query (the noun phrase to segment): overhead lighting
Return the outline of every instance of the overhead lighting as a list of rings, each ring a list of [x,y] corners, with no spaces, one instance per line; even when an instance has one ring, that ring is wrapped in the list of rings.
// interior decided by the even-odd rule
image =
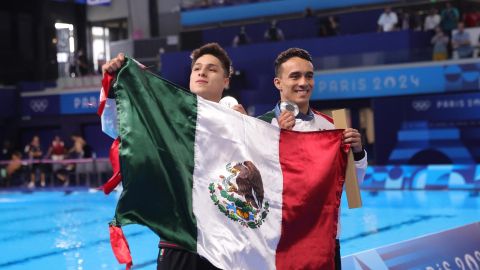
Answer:
[[[55,23],[55,28],[58,29],[66,29],[73,30],[73,26],[72,24],[62,23]]]

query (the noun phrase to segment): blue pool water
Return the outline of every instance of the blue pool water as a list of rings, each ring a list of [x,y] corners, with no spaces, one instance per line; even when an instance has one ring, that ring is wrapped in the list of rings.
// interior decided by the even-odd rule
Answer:
[[[114,213],[118,192],[106,197],[102,192],[82,190],[72,190],[67,192],[63,191],[7,192],[0,192],[0,269],[66,269],[71,270],[108,269],[125,269],[117,263],[111,250],[108,231],[108,224]],[[341,243],[342,247],[342,256],[436,232],[480,221],[480,196],[470,191],[381,191],[376,193],[362,192],[364,206],[359,209],[348,209],[345,196],[342,201],[341,223],[342,227]],[[158,237],[142,226],[130,225],[123,228],[131,248],[135,269],[156,269],[156,262]]]

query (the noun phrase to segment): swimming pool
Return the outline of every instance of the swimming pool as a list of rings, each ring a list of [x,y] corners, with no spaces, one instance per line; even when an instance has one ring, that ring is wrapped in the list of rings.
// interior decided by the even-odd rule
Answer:
[[[108,269],[125,269],[116,260],[110,248],[108,224],[114,213],[118,193],[114,193],[109,196],[95,190],[79,189],[55,190],[51,188],[39,191],[18,191],[0,192],[0,269],[66,269],[71,270]],[[480,197],[478,192],[466,191],[425,191],[396,191],[362,192],[364,206],[359,209],[348,209],[345,195],[342,201],[341,223],[342,229],[341,241],[342,247],[342,256],[432,233],[480,221]],[[156,262],[158,237],[148,230],[140,226],[130,225],[123,228],[130,245],[135,269],[156,269]]]

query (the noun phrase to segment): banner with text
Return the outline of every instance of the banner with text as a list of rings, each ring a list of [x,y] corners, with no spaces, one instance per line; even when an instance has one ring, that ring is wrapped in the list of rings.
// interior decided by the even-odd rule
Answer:
[[[312,95],[313,100],[345,99],[366,98],[388,96],[411,95],[431,93],[439,93],[451,91],[480,90],[480,63],[464,63],[446,64],[443,62],[414,66],[410,64],[406,65],[384,66],[380,68],[364,69],[366,68],[345,71],[325,72],[316,72],[314,76],[316,85]]]
[[[87,114],[96,113],[97,111],[99,99],[99,92],[98,90],[94,92],[75,93],[63,94],[60,97],[60,114]]]
[[[375,145],[382,145],[376,149],[375,156],[378,165],[403,165],[407,164],[414,165],[439,164],[476,164],[480,162],[480,101],[480,93],[456,93],[441,95],[428,95],[374,99],[372,103],[374,112],[375,138]]]

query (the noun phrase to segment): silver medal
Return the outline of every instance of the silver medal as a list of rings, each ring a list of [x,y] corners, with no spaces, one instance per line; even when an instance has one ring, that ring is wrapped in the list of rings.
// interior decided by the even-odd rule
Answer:
[[[292,102],[288,101],[284,101],[280,103],[280,109],[282,112],[286,110],[291,112],[295,115],[293,116],[297,116],[299,112],[299,108],[298,105]]]
[[[219,105],[220,104],[228,108],[232,108],[233,106],[238,104],[238,101],[233,97],[229,96],[225,96],[219,101]]]

